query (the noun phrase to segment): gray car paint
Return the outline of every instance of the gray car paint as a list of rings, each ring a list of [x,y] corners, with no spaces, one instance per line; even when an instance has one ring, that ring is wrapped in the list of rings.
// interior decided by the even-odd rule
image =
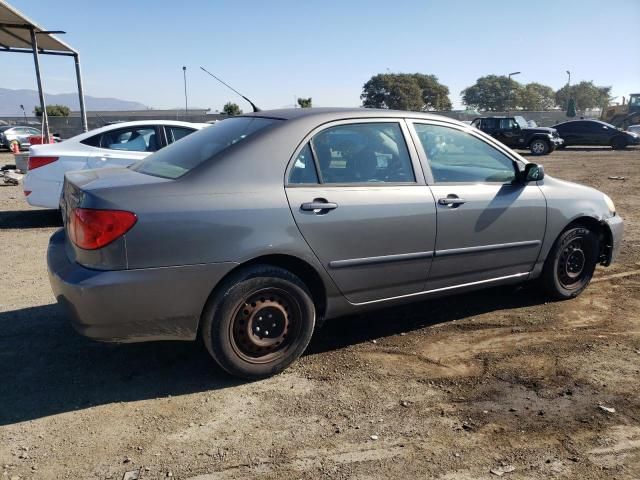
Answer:
[[[610,214],[602,192],[546,177],[542,181],[519,185],[458,185],[455,192],[470,200],[456,209],[440,208],[435,201],[454,187],[434,184],[425,155],[410,127],[413,120],[450,126],[474,135],[510,157],[522,169],[527,161],[480,131],[450,119],[428,114],[362,109],[294,109],[250,114],[284,120],[233,146],[176,180],[168,180],[118,168],[68,173],[62,202],[63,212],[76,207],[133,210],[139,221],[123,238],[98,251],[85,251],[54,234],[48,253],[51,284],[59,301],[73,311],[74,324],[86,335],[103,340],[138,341],[168,338],[191,339],[196,337],[199,316],[210,293],[236,266],[265,259],[275,262],[295,260],[295,265],[304,265],[319,281],[325,318],[423,298],[525,280],[538,276],[552,244],[568,223],[583,216],[603,225],[611,245],[605,264],[611,262],[619,247],[622,233],[621,217]],[[416,175],[416,184],[373,186],[286,186],[286,168],[311,134],[331,124],[353,121],[396,121],[402,123]],[[302,213],[299,204],[324,197],[340,205],[326,214]],[[183,141],[207,134],[204,130]],[[110,305],[109,316],[104,313],[104,304]]]

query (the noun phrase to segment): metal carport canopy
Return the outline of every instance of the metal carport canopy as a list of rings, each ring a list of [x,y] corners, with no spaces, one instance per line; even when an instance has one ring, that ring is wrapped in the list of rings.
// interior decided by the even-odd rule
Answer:
[[[33,55],[44,127],[43,135],[48,138],[49,134],[49,128],[39,63],[39,54],[50,55],[70,56],[74,57],[81,115],[83,130],[87,131],[87,123],[78,50],[77,51],[56,37],[51,33],[66,33],[48,31],[35,23],[5,1],[0,0],[0,52],[19,53],[27,53]]]

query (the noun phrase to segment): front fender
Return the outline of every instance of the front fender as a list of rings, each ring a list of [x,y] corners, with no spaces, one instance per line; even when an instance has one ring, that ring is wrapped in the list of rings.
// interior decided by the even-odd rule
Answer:
[[[600,226],[606,237],[603,243],[605,247],[611,243],[609,248],[604,251],[604,257],[600,259],[602,264],[608,265],[614,260],[620,245],[622,234],[622,219],[616,215],[612,215],[607,206],[602,192],[589,187],[557,179],[546,175],[538,184],[547,202],[547,225],[544,238],[539,257],[533,272],[534,277],[541,273],[545,261],[558,236],[571,224],[582,219],[587,223],[591,223]]]

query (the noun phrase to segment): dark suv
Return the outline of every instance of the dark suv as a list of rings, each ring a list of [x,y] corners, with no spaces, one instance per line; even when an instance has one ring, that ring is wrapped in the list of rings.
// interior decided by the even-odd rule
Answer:
[[[538,127],[532,128],[528,127],[526,120],[520,116],[513,117],[480,117],[473,120],[472,125],[486,133],[494,137],[511,148],[518,149],[529,149],[533,155],[545,155],[550,153],[563,144],[563,140],[555,129],[546,127]]]

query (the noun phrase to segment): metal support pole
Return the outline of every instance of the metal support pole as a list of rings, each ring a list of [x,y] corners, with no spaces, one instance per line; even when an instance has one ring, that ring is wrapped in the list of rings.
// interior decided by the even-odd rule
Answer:
[[[88,131],[88,126],[85,105],[83,88],[81,70],[79,58],[78,54],[74,55],[76,75],[78,89],[79,99],[80,113],[83,131],[86,132]]]
[[[30,27],[30,33],[33,52],[36,75],[39,95],[41,110],[42,108],[43,128],[43,135],[45,138],[45,142],[49,142],[49,129],[48,120],[45,101],[40,70],[38,51],[36,34],[34,29]]]
[[[186,71],[186,66],[183,66],[184,87],[185,103],[185,120],[187,119],[188,115],[188,110],[187,91]]]

